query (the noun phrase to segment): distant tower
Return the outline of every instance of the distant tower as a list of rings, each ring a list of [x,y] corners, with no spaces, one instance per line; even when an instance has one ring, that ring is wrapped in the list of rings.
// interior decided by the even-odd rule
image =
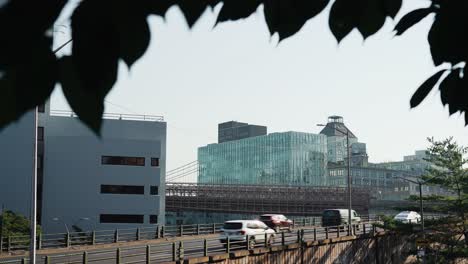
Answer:
[[[353,144],[357,143],[358,141],[357,137],[345,126],[342,116],[333,115],[328,117],[328,121],[325,127],[321,130],[320,134],[326,135],[327,137],[328,161],[332,163],[339,163],[344,162],[347,156],[346,143],[346,132],[350,133],[349,134],[349,138],[350,144],[352,148]],[[362,146],[359,147],[362,149]],[[365,144],[364,147],[365,150]]]
[[[320,134],[324,134],[328,137],[336,136],[345,137],[346,135],[339,131],[342,131],[344,132],[349,131],[349,134],[350,138],[354,138],[357,139],[357,138],[344,124],[343,117],[334,115],[335,116],[329,116],[328,119],[327,125],[321,130]]]

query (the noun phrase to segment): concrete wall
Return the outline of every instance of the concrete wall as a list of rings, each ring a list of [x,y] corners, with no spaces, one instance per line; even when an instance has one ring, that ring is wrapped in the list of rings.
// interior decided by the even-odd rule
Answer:
[[[31,181],[33,174],[34,128],[34,112],[28,112],[16,122],[6,127],[0,131],[0,211],[2,205],[7,209],[26,216],[30,216],[30,205]]]
[[[318,264],[346,264],[350,263],[367,264],[392,264],[403,263],[411,244],[406,241],[407,237],[392,235],[380,235],[375,237],[364,237],[360,238],[348,237],[303,243],[304,244],[292,244],[284,247],[276,246],[269,248],[257,248],[249,251],[245,250],[235,251],[229,254],[225,253],[213,256],[188,259],[183,263],[207,263],[230,264],[247,264],[254,263],[271,264],[288,263],[307,264],[311,263]]]
[[[43,231],[49,233],[65,231],[65,223],[69,227],[76,225],[83,229],[110,229],[143,226],[149,226],[149,215],[158,215],[158,223],[164,223],[165,195],[164,197],[166,138],[166,122],[152,122],[117,120],[104,120],[102,128],[102,139],[98,138],[76,118],[66,117],[50,116],[46,121],[45,135],[43,215],[42,219]],[[144,214],[144,224],[117,224],[99,223],[99,214]],[[123,194],[100,194],[100,184],[121,185],[145,185],[145,195]],[[101,158],[103,156],[118,156],[145,157],[145,166],[101,165]],[[160,167],[151,167],[151,157],[160,158]],[[150,186],[159,186],[159,195],[150,195]]]

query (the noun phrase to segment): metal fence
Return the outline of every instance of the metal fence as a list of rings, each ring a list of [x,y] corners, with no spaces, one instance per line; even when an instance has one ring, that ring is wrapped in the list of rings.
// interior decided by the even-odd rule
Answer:
[[[38,234],[37,238],[37,249],[64,248],[74,246],[91,245],[108,244],[113,243],[156,239],[170,237],[175,237],[203,235],[220,233],[219,232],[224,223],[213,223],[211,224],[172,225],[156,225],[149,227],[126,229],[104,230],[100,230],[81,232],[58,233],[52,234]],[[23,236],[16,236],[0,237],[0,255],[3,252],[11,252],[19,250],[28,250],[31,236],[25,235]],[[309,226],[317,226],[321,224],[321,218],[317,217],[308,217],[306,218],[297,218],[293,219],[293,228]]]
[[[189,258],[207,256],[222,253],[229,253],[233,251],[243,249],[247,250],[259,247],[284,246],[290,244],[306,242],[345,236],[352,234],[359,235],[374,235],[378,229],[371,221],[357,225],[353,225],[351,229],[347,226],[323,227],[306,227],[288,232],[284,232],[275,233],[272,240],[267,234],[260,238],[253,236],[247,236],[233,240],[228,237],[224,240],[217,238],[194,239],[182,241],[170,242],[164,242],[152,245],[119,248],[106,250],[92,251],[85,251],[77,253],[38,256],[38,263],[50,264],[55,263],[83,264],[94,263],[118,263],[122,264],[139,263],[158,263],[170,261],[180,261]],[[6,264],[27,263],[28,258],[0,261],[0,264]]]

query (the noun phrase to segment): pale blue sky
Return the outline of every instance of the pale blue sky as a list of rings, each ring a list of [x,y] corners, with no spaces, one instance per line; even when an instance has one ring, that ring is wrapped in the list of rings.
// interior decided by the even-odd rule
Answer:
[[[167,138],[167,168],[171,169],[196,159],[197,147],[216,142],[217,138],[217,123],[233,120],[268,126],[268,132],[297,131],[317,133],[321,130],[316,124],[325,122],[329,115],[342,115],[347,125],[358,137],[361,142],[367,143],[370,160],[374,162],[397,160],[427,146],[426,137],[431,136],[438,138],[453,136],[462,144],[468,145],[463,118],[456,115],[448,118],[448,110],[441,105],[438,91],[434,91],[417,109],[409,110],[409,99],[419,84],[435,71],[430,55],[426,37],[433,17],[426,19],[402,37],[393,37],[394,22],[389,19],[381,31],[364,42],[356,30],[338,46],[327,25],[328,11],[309,21],[298,34],[278,44],[276,36],[270,38],[261,9],[244,21],[222,24],[214,29],[215,14],[208,10],[192,31],[188,30],[184,19],[177,7],[169,9],[165,23],[160,17],[151,17],[152,41],[147,53],[129,72],[125,65],[121,64],[118,83],[106,99],[106,112],[130,113],[163,115],[168,125]],[[68,109],[60,89],[56,89],[52,97],[52,109]],[[400,15],[419,6],[427,5],[428,1],[411,1],[411,6],[405,5]],[[66,41],[69,36],[57,33],[56,44]]]

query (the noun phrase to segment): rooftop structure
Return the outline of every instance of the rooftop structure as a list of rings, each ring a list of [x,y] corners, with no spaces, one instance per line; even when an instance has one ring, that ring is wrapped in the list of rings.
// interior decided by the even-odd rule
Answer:
[[[335,116],[332,116],[328,117],[328,121],[324,128],[320,131],[320,134],[324,134],[328,137],[338,136],[343,137],[347,131],[348,131],[350,138],[358,138],[345,126],[343,117],[334,115]],[[342,132],[339,131],[344,131]]]
[[[252,137],[261,136],[267,134],[267,127],[265,126],[254,125],[250,124],[233,121],[218,124],[218,143],[220,143]]]

